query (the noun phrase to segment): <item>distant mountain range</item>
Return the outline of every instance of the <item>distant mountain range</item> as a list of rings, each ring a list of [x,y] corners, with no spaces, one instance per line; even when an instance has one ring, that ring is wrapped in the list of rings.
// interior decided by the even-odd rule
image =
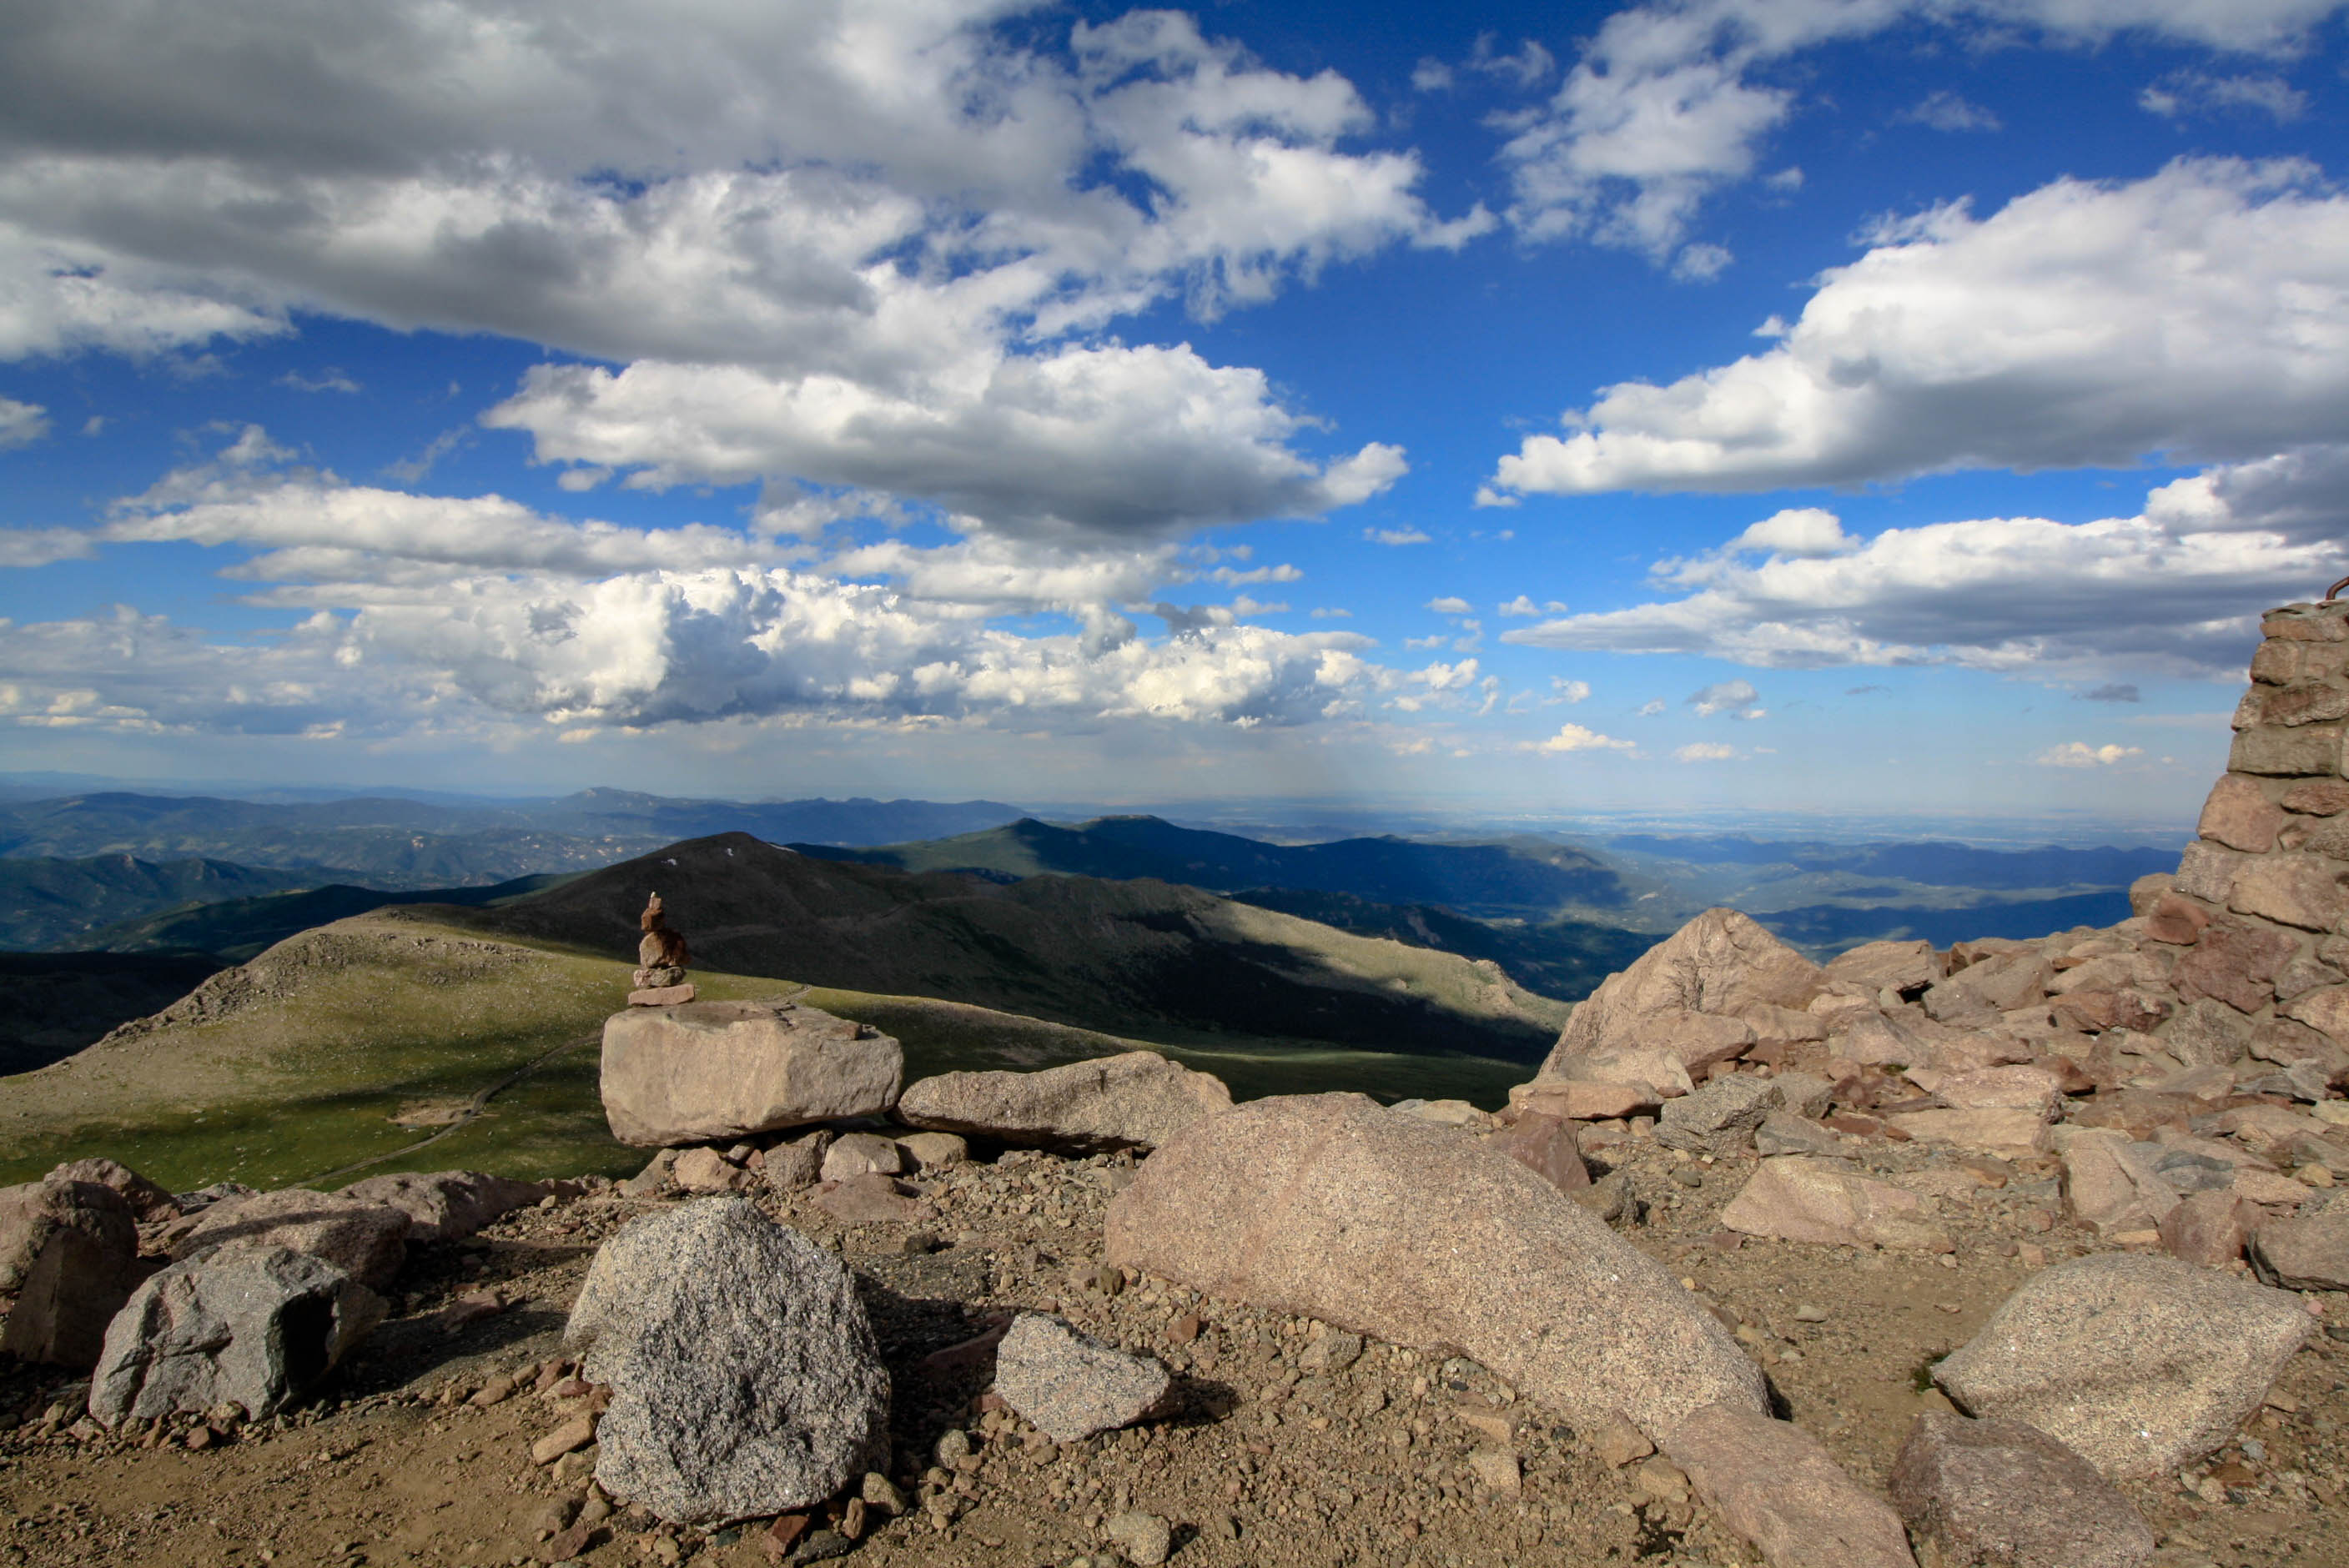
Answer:
[[[212,860],[254,868],[309,872],[306,885],[337,880],[389,890],[477,885],[605,865],[688,837],[740,830],[771,840],[865,844],[959,833],[1016,819],[1019,809],[1000,803],[853,799],[750,803],[679,799],[597,788],[549,801],[464,805],[388,796],[274,802],[109,791],[0,803],[0,858],[78,860],[124,854],[158,861]]]
[[[1427,843],[1383,835],[1297,846],[1277,845],[1226,833],[1186,829],[1155,817],[1120,815],[1063,828],[1030,818],[957,837],[864,850],[802,842],[793,846],[811,855],[912,871],[979,870],[1019,878],[1048,872],[1122,879],[1151,877],[1229,893],[1247,888],[1326,892],[1387,904],[1434,903],[1466,914],[1549,915],[1567,906],[1619,911],[1633,897],[1618,871],[1587,851],[1536,840],[1463,844]]]
[[[1928,841],[1865,845],[1763,841],[1732,836],[1679,838],[1651,835],[1618,835],[1603,841],[1607,848],[1624,854],[1697,865],[1786,869],[1805,874],[1835,873],[1852,877],[1992,891],[2026,890],[2083,885],[2120,886],[2153,871],[2175,871],[2179,850],[2139,848],[1987,850],[1953,842]]]

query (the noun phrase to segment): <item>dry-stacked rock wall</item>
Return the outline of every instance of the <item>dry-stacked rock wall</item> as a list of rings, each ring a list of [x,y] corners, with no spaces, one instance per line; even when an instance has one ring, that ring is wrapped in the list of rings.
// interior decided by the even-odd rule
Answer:
[[[2349,601],[2287,606],[2269,613],[2251,670],[2251,686],[2237,709],[2228,771],[2212,789],[2175,879],[2140,885],[2135,899],[2152,943],[2175,952],[2170,985],[2184,1006],[2155,1032],[2206,1060],[2226,1060],[2243,1052],[2282,1066],[2315,1060],[2335,1073],[2349,1028],[2349,777],[2344,777],[2344,721],[2349,719]]]

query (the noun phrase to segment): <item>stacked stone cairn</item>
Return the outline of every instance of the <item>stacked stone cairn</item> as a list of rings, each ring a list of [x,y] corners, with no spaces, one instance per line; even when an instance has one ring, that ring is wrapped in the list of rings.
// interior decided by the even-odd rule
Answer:
[[[694,1002],[698,991],[685,977],[691,956],[682,935],[667,926],[664,905],[657,892],[653,892],[640,917],[639,966],[633,974],[634,989],[627,999],[630,1006],[667,1006]]]

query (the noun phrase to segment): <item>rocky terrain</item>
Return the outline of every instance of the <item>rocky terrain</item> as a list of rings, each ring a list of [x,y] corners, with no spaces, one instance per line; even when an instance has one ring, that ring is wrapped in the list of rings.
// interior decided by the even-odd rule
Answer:
[[[1103,1523],[1132,1511],[1169,1522],[1180,1562],[1208,1563],[1740,1563],[1756,1559],[1641,1438],[1574,1428],[1473,1362],[1355,1338],[1319,1322],[1105,1271],[1101,1237],[1109,1197],[1132,1180],[1133,1157],[1014,1150],[915,1176],[916,1211],[901,1219],[843,1223],[811,1189],[754,1191],[761,1208],[838,1253],[855,1273],[895,1386],[892,1479],[909,1502],[904,1515],[875,1519],[857,1555],[874,1563],[1109,1564]],[[549,1562],[550,1523],[594,1500],[592,1448],[539,1464],[531,1451],[594,1402],[593,1391],[564,1382],[563,1322],[596,1247],[635,1217],[692,1200],[672,1185],[635,1192],[600,1183],[510,1212],[472,1237],[412,1246],[388,1317],[313,1402],[260,1423],[209,1428],[191,1416],[104,1435],[80,1412],[67,1376],[13,1363],[0,1377],[0,1562],[17,1563],[497,1563]],[[1723,1236],[1720,1212],[1757,1166],[1753,1153],[1682,1157],[1649,1137],[1630,1137],[1595,1168],[1637,1207],[1624,1234],[1672,1270],[1764,1368],[1789,1412],[1860,1482],[1880,1487],[1917,1415],[1947,1404],[1920,1374],[1971,1337],[2015,1286],[2049,1265],[2115,1249],[2069,1215],[2047,1165],[1976,1171],[1949,1151],[1888,1142],[1857,1148],[1858,1165],[1935,1211],[1952,1252],[1811,1245]],[[2178,1471],[2123,1485],[2175,1564],[2339,1563],[2349,1450],[2349,1298],[2316,1294],[2322,1326],[2228,1442]],[[1098,1337],[1158,1357],[1174,1373],[1183,1405],[1164,1419],[1061,1446],[984,1403],[984,1360],[951,1353],[1015,1309],[1054,1311]],[[571,1561],[764,1563],[763,1526],[680,1529],[625,1506],[592,1524]],[[965,1433],[968,1458],[934,1464],[948,1432]]]
[[[14,1297],[0,1348],[0,1563],[864,1562],[1038,1565],[1609,1563],[1787,1568],[2349,1564],[2349,853],[2342,755],[2349,606],[2271,615],[2231,761],[2178,874],[2143,879],[2127,922],[2025,942],[1876,943],[1818,966],[1733,911],[1709,911],[1599,987],[1505,1108],[1298,1094],[1235,1103],[1220,1081],[1143,1050],[1031,1071],[947,1072],[905,1083],[899,1042],[867,1024],[781,998],[630,1007],[604,1029],[601,1091],[614,1133],[657,1153],[635,1179],[525,1183],[468,1172],[372,1177],[338,1191],[165,1192],[111,1161],[88,1160],[0,1194],[0,1292]]]

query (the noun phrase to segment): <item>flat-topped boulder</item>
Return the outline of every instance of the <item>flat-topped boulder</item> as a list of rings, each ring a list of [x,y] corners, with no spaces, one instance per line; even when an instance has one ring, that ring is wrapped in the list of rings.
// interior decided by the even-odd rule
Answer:
[[[606,1020],[602,1048],[600,1091],[614,1137],[636,1146],[672,1146],[737,1139],[756,1133],[885,1111],[895,1101],[903,1075],[903,1052],[896,1039],[865,1026],[810,1007],[775,1001],[698,1001],[672,1007],[628,1009]]]
[[[915,1128],[985,1136],[1018,1145],[1093,1150],[1158,1147],[1180,1129],[1232,1107],[1230,1092],[1221,1080],[1146,1051],[1135,1051],[1034,1072],[983,1071],[949,1073],[919,1080],[908,1088],[895,1108],[898,1119]]]

